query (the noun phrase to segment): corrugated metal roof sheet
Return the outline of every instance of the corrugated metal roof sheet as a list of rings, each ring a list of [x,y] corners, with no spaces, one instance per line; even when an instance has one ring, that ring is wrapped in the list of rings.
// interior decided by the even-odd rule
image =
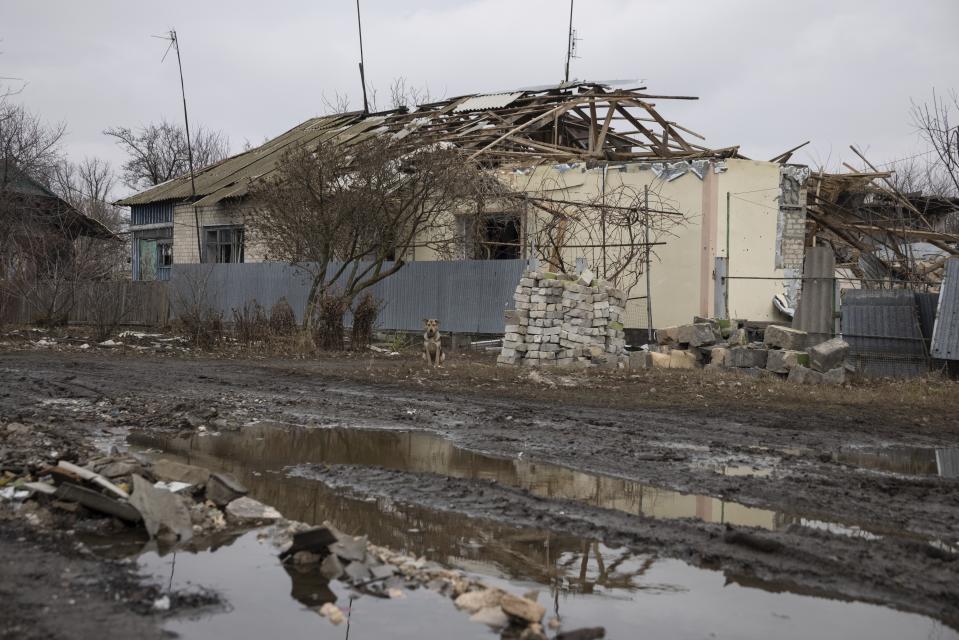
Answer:
[[[940,289],[939,302],[932,339],[931,354],[934,358],[949,360],[959,360],[959,258],[952,258],[947,261],[944,277]]]
[[[510,104],[518,98],[523,95],[523,92],[514,92],[510,93],[503,93],[479,95],[468,98],[459,104],[453,111],[454,113],[502,108]]]
[[[844,293],[841,312],[842,324],[842,336],[850,345],[849,359],[863,375],[877,377],[913,377],[928,371],[929,361],[919,322],[915,293],[904,290],[849,290]]]

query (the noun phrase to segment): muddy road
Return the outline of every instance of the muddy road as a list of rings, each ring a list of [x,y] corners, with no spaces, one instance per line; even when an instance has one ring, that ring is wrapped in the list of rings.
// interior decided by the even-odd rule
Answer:
[[[675,606],[700,611],[703,624],[683,629],[682,637],[813,636],[954,637],[959,624],[959,404],[952,386],[817,391],[734,377],[706,378],[701,374],[612,372],[592,378],[497,369],[484,360],[462,360],[433,375],[411,360],[347,358],[319,361],[217,360],[20,351],[0,354],[0,417],[57,424],[106,446],[122,444],[145,456],[166,456],[236,474],[256,497],[294,519],[318,523],[328,519],[377,543],[548,590],[558,612],[561,594],[580,594],[562,605],[578,621],[606,625],[610,637],[620,637],[642,618],[650,637],[675,637],[665,594],[688,594]],[[202,623],[178,628],[187,637],[206,637]],[[217,414],[197,428],[196,414]]]

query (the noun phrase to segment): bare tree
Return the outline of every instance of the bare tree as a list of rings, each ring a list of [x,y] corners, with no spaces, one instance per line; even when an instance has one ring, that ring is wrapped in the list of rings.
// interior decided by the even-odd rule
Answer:
[[[57,194],[78,211],[102,223],[109,229],[115,232],[119,230],[126,220],[122,209],[113,205],[113,193],[116,183],[116,177],[109,162],[96,158],[87,157],[77,163],[66,159],[59,162],[54,168],[51,187]]]
[[[117,144],[127,153],[128,158],[121,167],[122,180],[132,189],[148,188],[189,172],[189,159],[186,135],[183,128],[164,120],[160,123],[147,125],[135,130],[127,127],[117,127],[108,129],[103,133],[116,139]],[[200,168],[224,159],[229,153],[229,141],[223,133],[199,127],[192,135],[194,168]]]
[[[32,113],[21,105],[15,104],[4,98],[0,98],[0,190],[4,189],[17,173],[21,172],[47,184],[56,165],[62,156],[61,143],[66,128],[65,124],[47,125],[39,116]]]
[[[931,147],[933,162],[927,165],[928,179],[929,185],[946,191],[932,194],[959,197],[959,93],[952,91],[949,98],[945,98],[933,91],[931,102],[919,104],[913,101],[911,114],[913,123],[921,136]]]
[[[281,162],[276,177],[250,185],[254,212],[246,221],[254,242],[261,242],[270,258],[299,266],[311,275],[311,283],[304,320],[305,327],[312,327],[320,300],[333,295],[350,303],[357,295],[402,268],[410,251],[419,246],[447,256],[456,240],[454,214],[465,200],[480,192],[484,177],[456,150],[439,144],[411,149],[386,136],[378,136],[350,145],[324,142],[315,147],[289,150]]]

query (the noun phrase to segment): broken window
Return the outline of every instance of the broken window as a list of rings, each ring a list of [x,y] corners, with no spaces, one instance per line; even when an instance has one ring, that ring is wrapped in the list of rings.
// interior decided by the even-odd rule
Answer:
[[[494,260],[517,259],[522,258],[522,225],[519,215],[509,213],[483,214],[471,224],[467,223],[464,229],[467,241],[467,259]]]
[[[244,230],[242,226],[222,226],[220,227],[204,227],[205,241],[205,247],[204,262],[211,263],[244,263]]]

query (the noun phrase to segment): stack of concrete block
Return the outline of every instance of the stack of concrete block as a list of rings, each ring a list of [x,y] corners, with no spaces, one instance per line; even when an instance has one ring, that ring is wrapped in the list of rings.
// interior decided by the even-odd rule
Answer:
[[[625,293],[598,280],[588,270],[579,276],[532,271],[525,273],[515,291],[515,310],[508,310],[505,315],[505,332],[503,346],[497,362],[504,364],[523,364],[529,366],[587,366],[596,365],[617,366],[621,361],[625,364],[625,335],[623,326],[626,298]]]
[[[766,326],[761,342],[749,342],[744,328],[734,329],[725,321],[707,320],[675,327],[668,327],[657,331],[657,344],[649,346],[649,351],[631,353],[630,366],[637,368],[679,368],[734,369],[753,375],[785,378],[794,384],[840,384],[846,382],[844,363],[849,347],[842,339],[837,338],[809,347],[807,332],[776,325]]]

